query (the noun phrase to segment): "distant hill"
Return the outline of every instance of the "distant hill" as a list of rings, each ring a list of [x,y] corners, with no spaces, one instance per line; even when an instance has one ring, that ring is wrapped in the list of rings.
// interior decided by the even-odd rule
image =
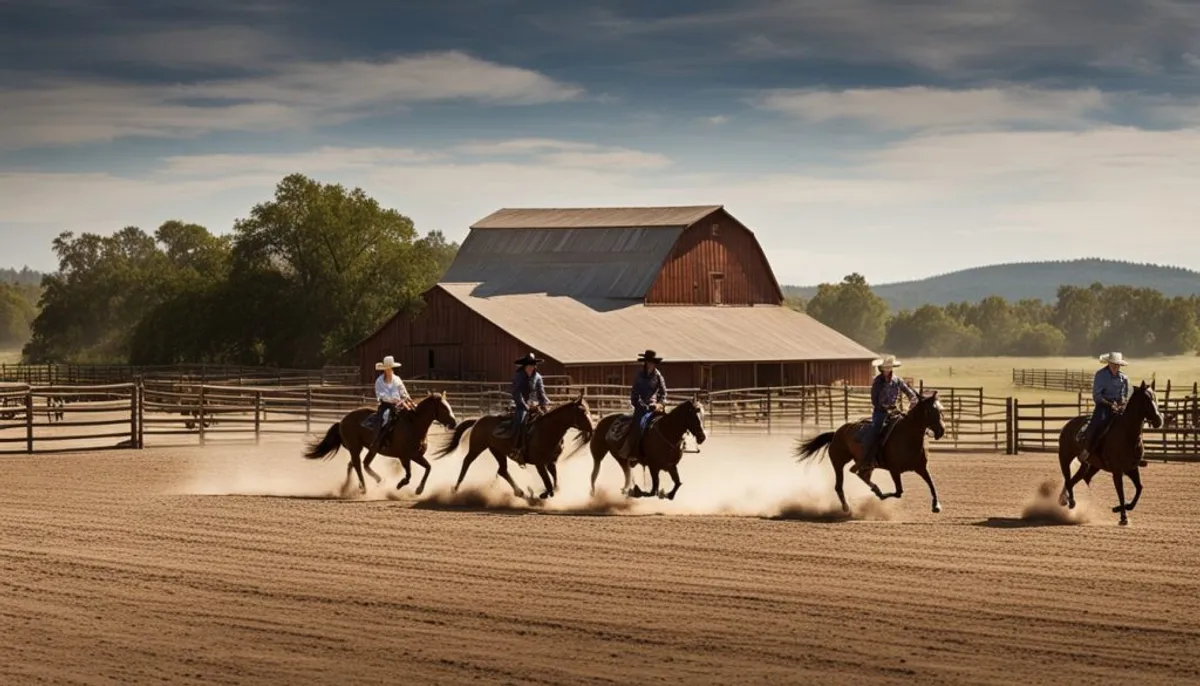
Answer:
[[[877,285],[872,288],[886,301],[893,312],[905,309],[914,309],[926,304],[945,305],[954,302],[975,302],[992,295],[998,295],[1010,301],[1033,298],[1054,302],[1059,285],[1087,286],[1098,281],[1106,286],[1124,285],[1157,289],[1168,296],[1200,294],[1200,272],[1182,268],[1100,259],[1079,259],[1081,260],[1003,264],[963,270],[913,281]],[[809,299],[817,292],[817,287],[784,286],[785,295]]]

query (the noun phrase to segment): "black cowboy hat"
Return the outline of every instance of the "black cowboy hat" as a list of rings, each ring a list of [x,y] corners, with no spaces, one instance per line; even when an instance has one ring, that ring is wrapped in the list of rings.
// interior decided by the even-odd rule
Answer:
[[[658,357],[656,351],[648,348],[646,351],[640,354],[637,361],[640,362],[647,362],[660,363],[664,360],[660,357]]]
[[[537,365],[545,361],[545,360],[536,357],[534,353],[530,352],[524,357],[515,361],[516,366]]]

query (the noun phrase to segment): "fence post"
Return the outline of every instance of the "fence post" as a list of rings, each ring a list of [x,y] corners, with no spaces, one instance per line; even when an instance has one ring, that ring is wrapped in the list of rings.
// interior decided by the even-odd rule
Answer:
[[[144,449],[144,417],[145,413],[144,404],[144,385],[142,379],[138,378],[136,387],[137,397],[137,413],[138,417],[137,438],[137,449]]]
[[[27,391],[25,399],[26,423],[27,453],[33,454],[34,450],[34,413],[33,390],[31,386]]]
[[[256,445],[260,444],[261,440],[261,426],[262,404],[262,395],[261,391],[256,391],[255,394],[254,432]]]
[[[306,433],[311,433],[311,423],[312,401],[312,390],[311,385],[306,389],[305,420],[305,429]]]
[[[1020,430],[1019,426],[1020,418],[1020,404],[1019,399],[1014,397],[1012,399],[1012,439],[1013,447],[1012,454],[1015,455],[1019,454],[1020,448]]]
[[[199,405],[198,420],[199,442],[202,447],[206,445],[205,428],[205,385],[202,383],[199,390]]]
[[[135,449],[139,447],[137,444],[138,428],[138,395],[137,386],[135,383],[130,390],[130,446]]]
[[[843,397],[844,419],[845,423],[849,421],[849,387],[844,385],[843,388]]]
[[[767,423],[767,432],[769,436],[772,432],[772,417],[773,411],[772,390],[769,386],[766,390],[767,415],[766,419]]]

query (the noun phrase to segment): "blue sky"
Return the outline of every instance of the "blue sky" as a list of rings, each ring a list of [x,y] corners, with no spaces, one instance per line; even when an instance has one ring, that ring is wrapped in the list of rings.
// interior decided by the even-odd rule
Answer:
[[[0,0],[0,266],[54,267],[49,240],[62,230],[108,232],[133,224],[151,230],[167,219],[194,221],[224,233],[292,171],[362,189],[413,218],[419,228],[461,239],[470,223],[501,206],[723,204],[756,232],[782,282],[804,284],[835,280],[854,270],[882,283],[1003,261],[1099,256],[1200,267],[1200,3],[1180,0],[827,0],[656,1],[444,0],[437,2],[229,0]]]

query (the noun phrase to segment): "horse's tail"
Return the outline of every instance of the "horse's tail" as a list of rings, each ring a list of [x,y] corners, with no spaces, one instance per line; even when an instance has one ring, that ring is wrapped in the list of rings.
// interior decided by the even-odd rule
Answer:
[[[308,448],[303,454],[306,459],[327,459],[332,458],[337,451],[342,445],[342,440],[339,423],[333,423],[323,438],[318,442],[310,443]]]
[[[469,419],[458,424],[453,435],[446,445],[439,450],[434,455],[434,459],[442,459],[457,450],[461,443],[463,436],[478,423],[479,419]]]
[[[621,415],[610,415],[602,418],[597,424],[590,441],[590,451],[595,462],[600,462],[609,451],[609,447],[607,443],[607,436],[613,424]]]
[[[800,462],[810,459],[823,449],[828,447],[833,442],[836,432],[830,431],[818,435],[806,442],[802,439],[798,439],[793,453],[796,458]]]

